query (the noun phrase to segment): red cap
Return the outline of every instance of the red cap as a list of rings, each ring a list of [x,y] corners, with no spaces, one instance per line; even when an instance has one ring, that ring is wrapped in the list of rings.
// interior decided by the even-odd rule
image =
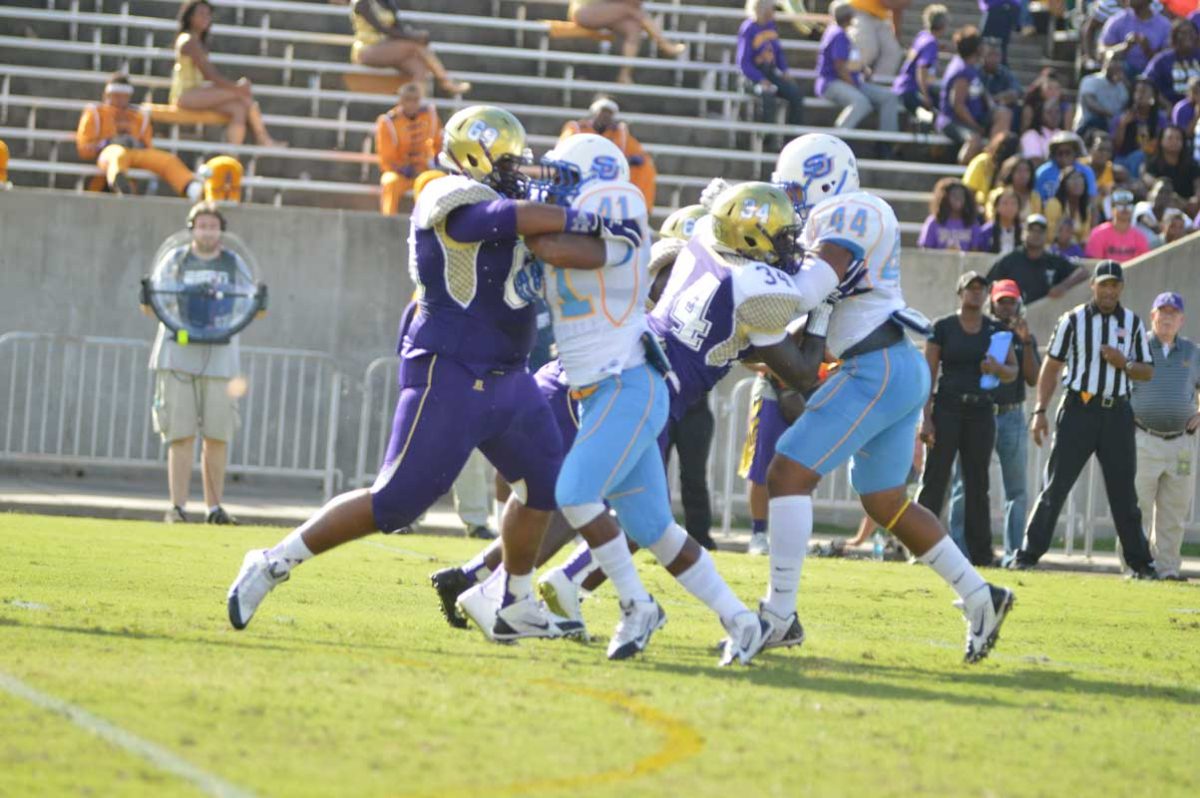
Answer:
[[[1018,300],[1022,299],[1020,290],[1016,282],[1010,279],[1001,279],[992,284],[990,296],[993,302],[1004,297],[1010,297]]]

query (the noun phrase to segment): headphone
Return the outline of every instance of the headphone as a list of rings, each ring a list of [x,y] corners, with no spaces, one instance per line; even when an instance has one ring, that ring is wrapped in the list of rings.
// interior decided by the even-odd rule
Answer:
[[[196,218],[203,215],[212,215],[218,218],[221,231],[224,232],[227,228],[227,221],[215,203],[207,201],[203,201],[198,203],[191,208],[187,217],[186,227],[190,230],[194,228]]]

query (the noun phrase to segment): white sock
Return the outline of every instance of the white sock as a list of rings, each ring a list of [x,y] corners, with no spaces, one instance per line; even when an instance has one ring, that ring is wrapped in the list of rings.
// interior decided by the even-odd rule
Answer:
[[[295,529],[282,540],[267,552],[268,558],[284,562],[288,570],[314,556],[303,540],[300,529]]]
[[[486,581],[493,572],[486,566],[486,558],[487,550],[485,550],[467,562],[461,569],[466,576],[475,584]]]
[[[533,577],[532,572],[521,575],[508,574],[505,585],[505,596],[503,602],[505,606],[518,602],[530,596],[532,592],[533,582]]]
[[[701,549],[699,560],[676,578],[685,589],[715,612],[723,622],[748,609],[732,591],[716,569],[714,561],[707,551]]]
[[[595,560],[607,575],[622,602],[627,603],[631,601],[649,601],[650,597],[641,581],[623,535],[619,535],[612,540],[591,550]]]
[[[987,583],[951,539],[947,534],[925,553],[918,557],[919,561],[929,566],[955,590],[965,603],[976,603],[968,597],[977,594],[976,599],[991,596],[987,592],[977,593],[987,587]]]
[[[498,530],[501,528],[504,511],[504,509],[506,502],[497,499],[493,500],[495,523],[494,529]]]
[[[191,201],[195,202],[201,199],[203,195],[203,183],[198,180],[193,180],[186,186],[185,191],[186,197]]]
[[[812,496],[790,495],[769,499],[768,525],[770,576],[768,591],[764,603],[776,615],[787,618],[796,611],[798,588],[801,576],[801,570],[813,528]]]

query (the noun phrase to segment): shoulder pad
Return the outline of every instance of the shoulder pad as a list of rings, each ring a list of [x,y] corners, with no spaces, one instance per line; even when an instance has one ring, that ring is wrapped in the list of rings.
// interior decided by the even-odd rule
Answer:
[[[801,314],[801,297],[788,275],[765,264],[749,261],[744,267],[733,269],[734,293],[737,319],[740,324],[752,330],[767,332],[782,331]]]
[[[429,229],[441,222],[454,210],[458,207],[501,199],[500,195],[490,187],[466,177],[457,174],[428,183],[421,193],[413,214],[419,227]]]

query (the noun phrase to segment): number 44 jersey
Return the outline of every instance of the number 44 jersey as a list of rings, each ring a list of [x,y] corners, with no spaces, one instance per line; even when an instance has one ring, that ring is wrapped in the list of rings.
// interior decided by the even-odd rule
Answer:
[[[777,344],[787,335],[787,325],[800,314],[802,299],[790,275],[770,265],[744,258],[713,243],[710,216],[697,221],[695,232],[686,248],[678,255],[667,284],[650,317],[650,328],[660,339],[681,385],[679,394],[672,403],[672,415],[677,415],[704,395],[727,373],[732,363],[747,354],[753,347]]]
[[[595,270],[567,269],[545,264],[545,294],[552,316],[556,346],[570,385],[575,388],[586,386],[644,363],[645,355],[641,337],[647,330],[645,306],[649,290],[650,241],[648,215],[642,194],[633,184],[625,181],[596,181],[588,183],[572,204],[575,209],[594,213],[604,218],[618,221],[638,220],[643,236],[642,245],[621,263]]]

